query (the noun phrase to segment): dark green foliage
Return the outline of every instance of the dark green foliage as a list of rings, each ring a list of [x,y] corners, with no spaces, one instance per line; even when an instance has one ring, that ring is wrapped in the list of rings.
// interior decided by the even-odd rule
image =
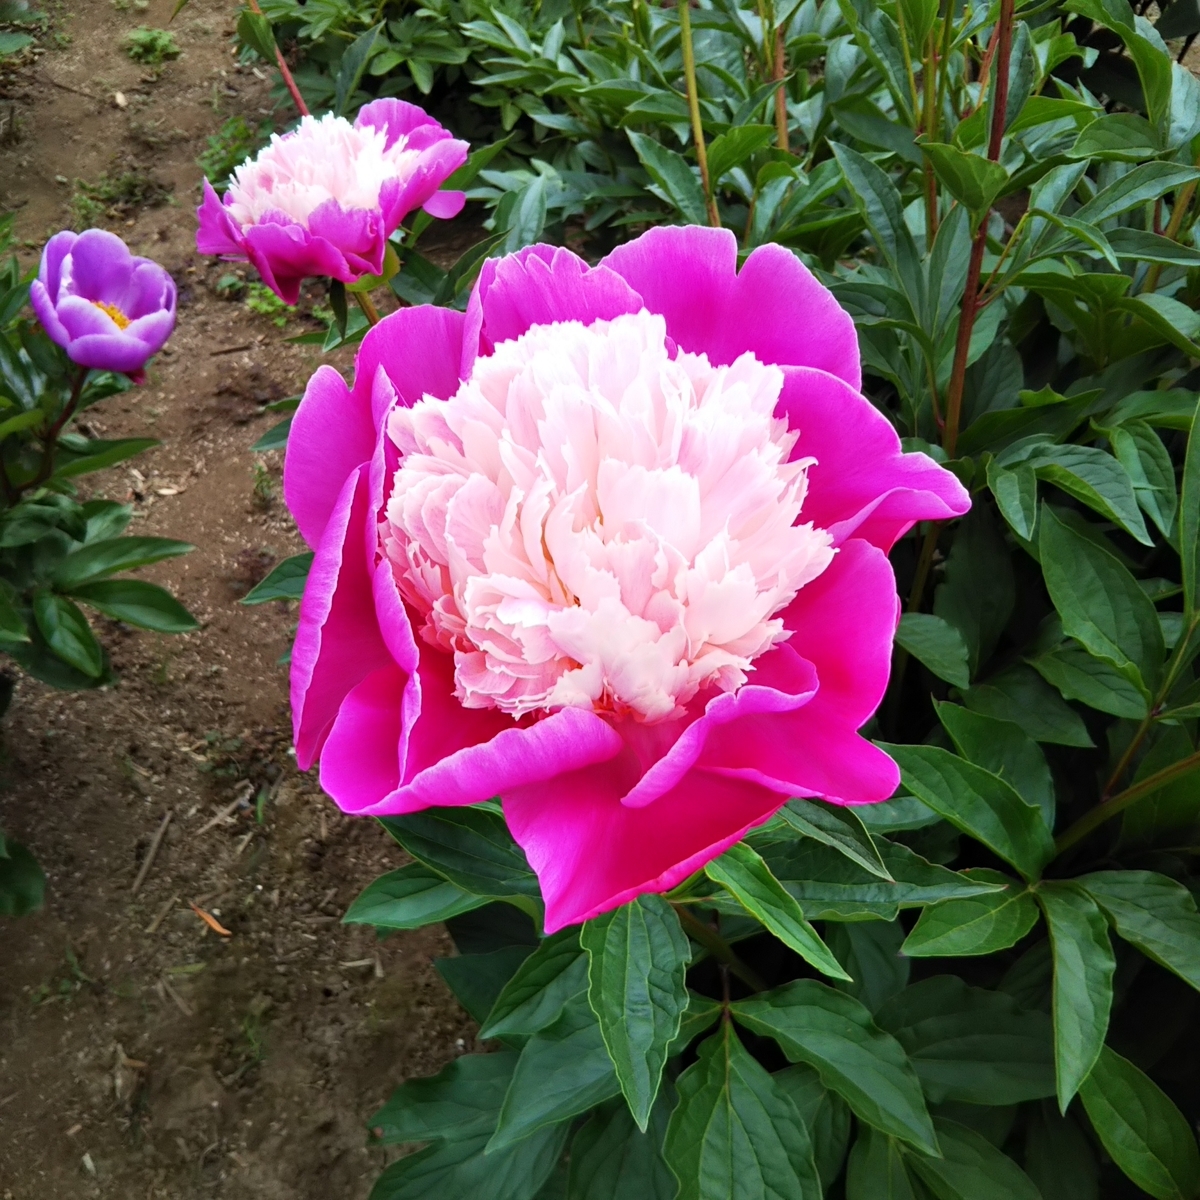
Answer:
[[[377,1196],[566,1197],[571,1200],[754,1196],[783,1200],[1096,1200],[1200,1196],[1199,1105],[1190,1004],[1200,981],[1195,861],[1200,833],[1200,427],[1200,254],[1193,235],[1200,152],[1200,86],[1124,0],[1016,7],[1006,61],[993,35],[1007,6],[854,0],[707,0],[691,10],[707,176],[693,142],[675,6],[421,1],[378,10],[277,0],[266,13],[308,49],[301,85],[349,110],[370,96],[414,89],[449,114],[451,82],[487,116],[459,126],[480,147],[457,182],[488,209],[487,236],[447,272],[416,252],[422,217],[398,242],[396,293],[410,303],[464,304],[481,259],[536,240],[570,240],[591,257],[653,222],[721,220],[748,250],[772,240],[795,250],[856,318],[868,394],[908,443],[947,464],[972,492],[967,519],[910,531],[891,554],[905,608],[889,693],[866,731],[900,763],[904,785],[890,803],[852,813],[800,798],[667,897],[648,897],[542,940],[537,885],[495,804],[389,820],[391,832],[418,861],[369,887],[350,918],[403,929],[446,913],[461,954],[438,968],[505,1055],[504,1088],[479,1130],[437,1125],[435,1099],[409,1087],[393,1103],[426,1149],[388,1169]],[[283,565],[263,598],[294,594],[305,564]],[[1159,29],[1173,38],[1200,28],[1176,3]],[[785,98],[787,149],[775,124],[777,91]],[[325,342],[355,338],[352,312]],[[994,111],[1000,71],[1008,83],[1004,111]],[[776,33],[787,71],[774,78]]]

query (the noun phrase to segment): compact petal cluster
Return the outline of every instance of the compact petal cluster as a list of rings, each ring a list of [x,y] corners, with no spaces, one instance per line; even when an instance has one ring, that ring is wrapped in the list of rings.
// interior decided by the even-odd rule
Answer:
[[[65,230],[51,237],[44,249],[37,278],[31,284],[30,303],[50,338],[65,349],[71,361],[88,368],[121,372],[138,379],[147,361],[163,347],[174,329],[176,315],[176,285],[167,270],[148,258],[133,256],[121,238],[104,230],[92,229],[80,234]]]
[[[387,240],[409,213],[422,207],[435,217],[455,217],[466,201],[463,192],[438,190],[467,157],[467,147],[418,107],[392,98],[364,105],[353,124],[338,116],[304,117],[295,131],[275,137],[258,156],[237,168],[222,202],[206,180],[203,202],[198,210],[197,248],[201,253],[251,261],[266,283],[287,303],[295,304],[303,278],[322,275],[348,283],[382,272]]]
[[[345,811],[381,815],[502,798],[506,820],[541,881],[548,932],[592,917],[644,892],[670,889],[799,794],[854,804],[886,800],[899,782],[894,762],[857,733],[883,698],[900,604],[886,550],[917,521],[962,515],[970,499],[954,477],[923,454],[904,454],[890,422],[861,395],[858,347],[851,319],[791,252],[775,245],[757,249],[738,272],[736,239],[726,230],[669,227],[651,230],[592,268],[567,250],[538,246],[485,266],[465,314],[431,307],[406,308],[381,321],[362,343],[352,388],[329,366],[315,373],[291,427],[284,490],[303,534],[315,551],[293,655],[292,698],[299,765],[320,761],[322,785]]]

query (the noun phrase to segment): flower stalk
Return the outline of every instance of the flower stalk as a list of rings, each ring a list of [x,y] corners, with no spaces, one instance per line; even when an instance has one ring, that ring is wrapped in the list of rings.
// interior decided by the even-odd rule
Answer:
[[[769,989],[769,984],[739,957],[729,944],[710,926],[701,921],[682,904],[672,904],[685,931],[711,954],[715,960],[737,977],[755,992],[761,992]]]
[[[679,0],[680,35],[688,105],[693,136],[710,226],[719,228],[721,224],[709,174],[705,141],[700,112],[690,17],[690,0]]]
[[[360,308],[366,317],[368,322],[372,327],[379,323],[381,318],[378,310],[371,299],[368,293],[357,291],[353,293]]]
[[[302,117],[311,115],[309,110],[288,67],[279,45],[275,45],[276,63],[282,79],[292,98],[294,104]],[[265,18],[257,0],[247,0],[249,6],[254,13]]]

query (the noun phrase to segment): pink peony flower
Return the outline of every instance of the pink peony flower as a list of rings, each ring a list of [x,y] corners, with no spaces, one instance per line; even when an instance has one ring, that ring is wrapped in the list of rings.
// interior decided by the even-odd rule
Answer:
[[[653,229],[591,268],[569,251],[540,245],[485,266],[465,314],[432,307],[405,308],[381,322],[362,342],[352,389],[327,365],[314,374],[292,425],[285,469],[287,503],[316,554],[301,610],[291,676],[297,757],[303,769],[320,757],[322,786],[346,812],[385,815],[501,797],[507,821],[541,881],[548,933],[685,879],[798,794],[852,804],[886,800],[899,782],[894,762],[858,734],[885,691],[899,606],[887,550],[916,521],[962,515],[970,501],[956,478],[923,455],[903,453],[893,427],[860,393],[860,363],[852,320],[791,252],[773,245],[755,250],[738,273],[736,239],[724,229]]]
[[[297,128],[284,136],[275,135],[261,154],[237,168],[222,203],[207,180],[198,216],[197,248],[200,253],[251,261],[269,287],[290,305],[297,302],[301,280],[310,276],[326,276],[348,283],[382,272],[387,240],[409,213],[421,207],[435,217],[452,218],[464,207],[463,192],[437,190],[467,158],[467,143],[457,140],[419,107],[394,99],[382,99],[362,107],[353,125],[340,116],[304,117]]]

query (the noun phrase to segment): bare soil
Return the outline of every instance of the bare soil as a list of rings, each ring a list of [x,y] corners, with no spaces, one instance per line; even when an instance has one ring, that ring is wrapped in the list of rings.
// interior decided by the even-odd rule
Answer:
[[[173,589],[203,624],[197,633],[172,639],[100,622],[121,683],[99,692],[64,695],[22,678],[3,727],[0,827],[32,849],[48,873],[47,907],[35,917],[0,921],[0,1200],[362,1199],[387,1158],[367,1141],[367,1120],[395,1084],[473,1047],[474,1031],[430,964],[452,948],[440,929],[376,941],[371,930],[339,923],[363,884],[403,860],[377,825],[343,818],[291,758],[284,653],[296,619],[284,604],[247,609],[237,601],[275,562],[301,547],[279,495],[280,455],[256,455],[248,448],[277,419],[263,404],[300,391],[320,355],[283,339],[315,328],[311,296],[282,328],[216,289],[228,269],[194,253],[197,156],[225,117],[290,119],[264,73],[237,69],[232,52],[233,0],[193,0],[172,25],[183,55],[155,70],[131,62],[122,43],[136,25],[167,27],[174,1],[67,0],[55,9],[44,55],[0,76],[0,212],[14,211],[30,264],[47,235],[71,224],[74,181],[135,175],[156,185],[113,205],[99,220],[172,270],[180,286],[179,327],[143,386],[98,405],[83,418],[93,435],[152,434],[161,446],[91,482],[93,492],[135,504],[134,532],[182,538],[198,546],[192,554],[147,573]],[[165,815],[171,822],[139,892],[131,886]],[[230,935],[212,931],[189,905],[208,912]]]

